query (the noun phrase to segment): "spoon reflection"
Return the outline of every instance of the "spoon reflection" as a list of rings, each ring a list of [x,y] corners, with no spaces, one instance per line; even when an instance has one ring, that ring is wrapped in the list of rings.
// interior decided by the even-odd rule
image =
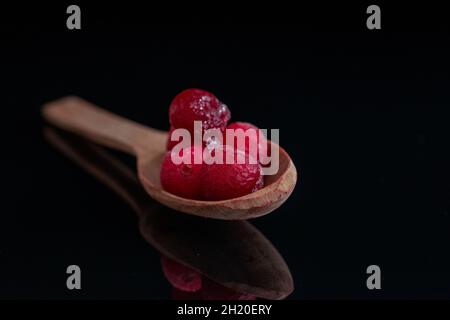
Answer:
[[[283,299],[293,291],[293,281],[289,269],[284,260],[268,239],[247,221],[229,221],[208,219],[182,214],[166,207],[149,198],[133,171],[99,147],[77,136],[45,127],[44,134],[48,141],[63,153],[116,192],[137,212],[139,220],[139,229],[144,239],[159,251],[165,258],[201,276],[206,287],[215,282],[224,287],[246,295],[269,299]],[[174,296],[180,296],[179,288],[174,290]],[[203,297],[194,295],[195,300]],[[181,293],[183,299],[188,298]]]

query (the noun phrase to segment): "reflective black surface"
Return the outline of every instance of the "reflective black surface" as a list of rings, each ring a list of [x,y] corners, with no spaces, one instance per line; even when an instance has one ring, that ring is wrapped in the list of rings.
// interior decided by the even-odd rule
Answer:
[[[121,115],[159,129],[168,129],[167,108],[172,97],[183,88],[199,87],[212,91],[230,107],[233,120],[250,121],[263,128],[280,128],[280,145],[288,151],[300,172],[300,180],[291,198],[273,214],[251,221],[271,242],[284,258],[292,274],[296,290],[287,298],[415,298],[450,297],[450,262],[448,252],[450,241],[450,178],[449,89],[448,34],[417,33],[381,33],[377,35],[329,33],[304,33],[292,27],[273,26],[222,28],[184,28],[157,25],[147,30],[121,30],[73,34],[20,31],[9,35],[2,49],[2,87],[3,187],[3,202],[0,218],[0,298],[135,298],[166,299],[171,297],[171,287],[162,274],[159,254],[140,235],[137,216],[124,201],[45,142],[42,132],[44,126],[39,113],[40,106],[47,101],[69,94],[76,94]],[[78,264],[83,271],[82,290],[75,292],[66,290],[66,266]],[[369,291],[366,287],[366,267],[372,264],[380,265],[382,272],[382,291]],[[121,154],[114,154],[132,167],[134,160]]]

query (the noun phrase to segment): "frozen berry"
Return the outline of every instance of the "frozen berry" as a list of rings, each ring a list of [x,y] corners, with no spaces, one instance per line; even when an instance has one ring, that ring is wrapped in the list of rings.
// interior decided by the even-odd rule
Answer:
[[[230,112],[227,106],[218,100],[212,93],[198,89],[187,89],[178,94],[171,103],[169,110],[169,115],[171,126],[178,128],[183,128],[188,129],[192,134],[194,131],[194,121],[202,121],[203,131],[212,128],[217,128],[224,129],[226,126],[231,116]]]
[[[237,130],[241,129],[245,135],[245,146],[240,145],[243,143],[238,138],[238,136],[235,136],[234,141],[234,147],[244,151],[248,154],[260,161],[260,155],[264,156],[262,157],[268,156],[267,152],[268,148],[268,142],[262,131],[257,127],[250,123],[242,122],[235,122],[228,125],[227,129]],[[231,145],[230,141],[226,141],[227,144]]]
[[[219,156],[214,153],[221,149],[223,156],[223,163],[219,163],[211,161],[205,163],[204,166],[205,173],[202,177],[201,189],[201,193],[204,199],[213,201],[220,200],[224,200],[243,196],[256,191],[263,187],[263,177],[261,174],[261,166],[257,163],[250,163],[248,155],[243,151],[231,148],[230,146],[225,145],[212,152],[210,159]],[[227,157],[232,157],[232,163],[226,163]]]
[[[186,266],[166,257],[162,255],[161,258],[162,269],[165,276],[172,286],[182,291],[189,292],[195,292],[201,289],[202,285],[202,278],[200,274],[194,270]]]
[[[167,152],[162,163],[160,175],[161,186],[167,191],[178,196],[191,199],[197,199],[200,197],[203,169],[202,171],[203,164],[201,163],[196,164],[194,154],[202,155],[202,148],[197,146],[192,146],[180,150],[178,156],[173,150]],[[173,160],[171,156],[180,158],[180,164],[176,164]],[[190,164],[186,161],[190,159]]]

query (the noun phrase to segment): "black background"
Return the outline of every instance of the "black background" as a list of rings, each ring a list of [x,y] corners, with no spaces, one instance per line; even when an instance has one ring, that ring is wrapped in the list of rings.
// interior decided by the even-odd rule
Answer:
[[[158,252],[147,244],[138,233],[136,215],[122,200],[47,144],[43,138],[40,108],[44,102],[70,94],[78,95],[123,116],[159,129],[168,129],[167,108],[174,95],[185,88],[198,87],[211,91],[230,107],[233,120],[249,121],[263,128],[279,128],[281,145],[289,152],[300,173],[298,184],[291,198],[276,212],[252,221],[280,251],[291,270],[296,288],[290,298],[450,298],[450,215],[450,136],[448,124],[450,102],[449,51],[449,34],[442,11],[437,8],[382,9],[382,31],[370,31],[365,28],[365,7],[300,9],[248,15],[246,11],[236,15],[217,9],[174,12],[132,5],[82,6],[82,31],[70,31],[65,28],[65,5],[46,7],[2,8],[1,70],[4,202],[0,220],[0,298],[170,298],[170,286],[162,275]],[[83,269],[83,291],[71,292],[65,288],[66,266],[77,263]],[[369,291],[366,287],[366,267],[372,264],[380,265],[382,272],[382,291]],[[121,156],[132,165],[132,158]]]

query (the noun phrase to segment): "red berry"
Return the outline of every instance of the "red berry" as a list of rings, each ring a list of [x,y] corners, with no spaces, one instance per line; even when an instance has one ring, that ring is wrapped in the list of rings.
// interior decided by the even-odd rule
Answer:
[[[231,116],[230,112],[227,106],[219,101],[212,93],[198,89],[187,89],[178,94],[171,103],[169,110],[169,116],[171,125],[176,128],[183,128],[188,129],[192,134],[194,131],[194,121],[202,121],[203,129],[217,128],[224,129]]]
[[[266,156],[267,151],[268,147],[268,143],[266,138],[261,130],[253,124],[244,122],[235,122],[228,125],[227,128],[228,129],[236,130],[241,129],[249,135],[245,137],[245,147],[241,146],[238,146],[238,140],[237,135],[234,139],[234,147],[244,151],[260,161],[260,154]],[[254,145],[258,147],[254,151],[249,147]],[[248,131],[253,129],[254,133],[250,131]],[[227,144],[231,145],[231,143],[226,142]],[[252,153],[256,151],[256,155]]]
[[[229,146],[225,145],[221,149],[224,156],[222,164],[216,163],[209,164],[205,163],[204,168],[205,172],[202,178],[202,185],[201,193],[204,199],[213,201],[220,200],[224,200],[243,196],[263,188],[263,178],[261,174],[261,166],[257,163],[255,164],[249,163],[247,154],[240,150],[233,149]],[[231,165],[226,163],[227,154],[233,157],[234,162]],[[238,159],[246,161],[242,164],[238,163]]]
[[[160,175],[161,186],[167,191],[178,196],[191,199],[198,199],[200,196],[201,186],[202,184],[203,164],[194,164],[194,155],[197,151],[202,155],[202,148],[197,146],[191,146],[181,150],[178,156],[172,151],[168,151],[165,156],[162,163]],[[186,160],[190,158],[190,165],[184,161],[179,164],[175,164],[172,159],[172,155],[182,157]]]
[[[194,270],[186,266],[166,257],[162,255],[161,258],[162,269],[165,276],[172,286],[182,291],[191,292],[195,292],[201,289],[202,285],[202,278],[200,274]]]

